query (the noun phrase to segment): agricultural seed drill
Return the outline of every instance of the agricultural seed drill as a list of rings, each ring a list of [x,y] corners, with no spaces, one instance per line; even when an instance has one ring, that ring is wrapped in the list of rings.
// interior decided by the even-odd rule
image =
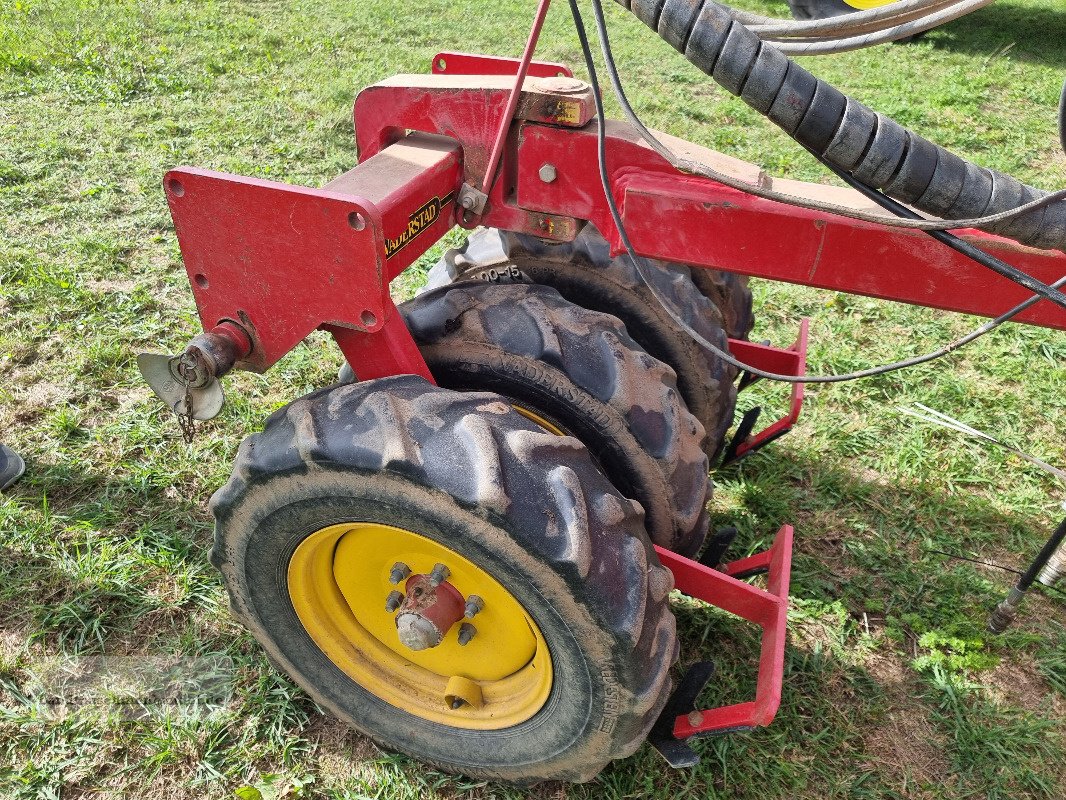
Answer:
[[[521,60],[442,52],[427,75],[399,75],[363,90],[354,104],[359,164],[319,190],[185,167],[167,173],[164,186],[203,328],[180,356],[140,356],[144,376],[186,426],[219,413],[223,398],[219,379],[234,368],[265,372],[315,329],[332,333],[350,368],[342,382],[291,402],[242,444],[232,478],[211,500],[217,523],[212,562],[221,570],[235,612],[283,669],[323,706],[376,740],[447,770],[506,780],[586,780],[648,738],[674,766],[695,762],[686,738],[768,725],[780,703],[792,535],[785,525],[768,551],[735,562],[725,558],[728,534],[707,537],[708,462],[744,457],[788,430],[799,415],[805,382],[836,380],[805,375],[806,326],[788,349],[753,343],[749,275],[1066,330],[1066,201],[959,158],[815,78],[711,1],[634,0],[626,6],[714,79],[779,125],[853,187],[846,189],[771,178],[749,164],[643,128],[621,93],[598,1],[592,4],[608,70],[629,120],[604,119],[595,66],[576,1],[570,2],[592,84],[577,80],[565,66],[531,60],[549,0],[541,1]],[[679,649],[667,596],[675,588],[762,627],[756,696],[750,702],[703,710],[693,707],[711,666],[698,662],[674,690],[669,673]],[[761,429],[749,413],[728,445],[737,387],[759,376],[792,384],[791,414]],[[456,225],[476,232],[433,271],[430,289],[397,308],[388,285]],[[1036,569],[1046,583],[1062,574],[1062,549],[1053,539]],[[766,573],[765,589],[744,579]]]

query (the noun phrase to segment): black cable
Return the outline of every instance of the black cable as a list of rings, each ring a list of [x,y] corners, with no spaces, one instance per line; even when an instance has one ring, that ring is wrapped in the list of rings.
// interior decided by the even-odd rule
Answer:
[[[620,81],[607,30],[601,0],[591,0],[605,66],[615,94],[627,117],[638,129],[646,141],[677,168],[684,168],[721,182],[725,176],[698,162],[678,159],[641,121],[629,102]],[[1002,261],[955,237],[949,239],[937,236],[939,240],[971,259],[1061,307],[1066,309],[1066,295],[1039,281],[1032,276]],[[806,208],[812,208],[869,220],[871,215],[858,213],[821,203],[804,204],[797,198],[791,198],[737,181],[727,180],[728,185],[751,194]],[[893,213],[893,217],[875,216],[874,221],[884,224],[898,223],[902,220],[911,224],[926,226],[932,221],[924,219],[900,204],[890,207],[875,197],[870,198]],[[982,220],[952,220],[937,222],[935,226],[920,228],[930,233],[944,233],[951,228],[980,227]],[[1018,215],[1026,208],[1022,206],[1010,211],[1007,215]],[[832,165],[811,151],[820,162],[833,169]]]
[[[929,230],[927,234],[954,250],[983,266],[1037,294],[1041,297],[1055,303],[1061,307],[1066,307],[1054,297],[1045,293],[1047,286],[1023,271],[1008,264],[955,235],[947,231]],[[900,217],[908,219],[922,219],[919,215],[892,198],[860,181],[821,157],[813,149],[805,148],[823,165],[851,187],[882,207]]]
[[[597,153],[601,182],[607,203],[622,242],[635,269],[649,290],[678,326],[702,346],[736,368],[765,379],[789,383],[835,383],[870,377],[921,364],[944,356],[993,330],[1042,299],[1040,295],[1035,295],[967,335],[931,353],[881,366],[844,374],[824,376],[796,376],[768,372],[739,361],[728,352],[708,341],[684,321],[656,289],[653,281],[648,278],[643,259],[637,255],[627,233],[611,187],[606,162],[605,110],[594,59],[577,1],[569,0],[572,14],[592,87],[598,122]],[[599,1],[595,0],[593,6],[610,76],[621,103],[627,104],[613,61],[610,57],[610,47]],[[1058,287],[1066,283],[1066,275],[1052,286]]]
[[[949,559],[962,561],[996,569],[1022,577],[1025,573],[1021,570],[1005,566],[992,562],[968,557],[947,551],[931,548],[928,552],[944,556]],[[1039,588],[1066,598],[1066,592],[1054,586],[1049,586],[1042,584],[1035,584]]]

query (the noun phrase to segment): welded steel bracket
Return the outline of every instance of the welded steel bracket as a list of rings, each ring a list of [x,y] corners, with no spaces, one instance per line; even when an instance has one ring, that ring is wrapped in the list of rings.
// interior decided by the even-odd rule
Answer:
[[[785,525],[779,531],[771,547],[765,551],[715,569],[657,546],[656,550],[662,563],[673,572],[676,587],[679,591],[759,625],[763,631],[755,700],[698,711],[695,702],[714,669],[705,662],[694,665],[678,687],[648,739],[672,766],[693,766],[699,758],[683,741],[695,736],[717,735],[770,725],[781,703],[793,537],[793,526]],[[766,571],[768,588],[763,589],[744,583],[741,578]]]
[[[753,453],[789,432],[798,419],[804,401],[805,383],[799,382],[792,384],[790,412],[755,435],[751,434],[761,413],[760,406],[746,412],[723,456],[719,468],[730,465]],[[793,345],[786,349],[740,340],[729,339],[729,348],[732,355],[740,361],[765,371],[799,377],[806,373],[806,358],[808,343],[809,319],[802,319],[797,339]],[[758,377],[745,373],[741,380],[741,388],[757,381]]]

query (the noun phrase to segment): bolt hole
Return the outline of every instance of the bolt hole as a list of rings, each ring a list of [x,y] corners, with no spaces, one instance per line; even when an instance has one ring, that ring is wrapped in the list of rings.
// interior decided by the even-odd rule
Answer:
[[[184,195],[184,187],[182,183],[176,179],[171,179],[168,183],[168,187],[171,193],[175,196],[180,197]]]
[[[439,58],[437,61],[437,66],[439,70],[445,70],[447,66],[447,61],[443,58]]]
[[[366,219],[361,213],[353,211],[348,216],[348,223],[353,230],[362,231],[366,226]]]
[[[424,592],[424,590],[420,588],[415,588],[413,592],[413,597],[418,598],[422,596]]]
[[[209,285],[208,279],[206,275],[202,273],[197,273],[194,277],[194,281],[197,286],[202,289],[207,289]]]
[[[377,318],[375,314],[369,310],[364,310],[361,314],[360,318],[363,325],[368,328],[375,326],[377,322]]]

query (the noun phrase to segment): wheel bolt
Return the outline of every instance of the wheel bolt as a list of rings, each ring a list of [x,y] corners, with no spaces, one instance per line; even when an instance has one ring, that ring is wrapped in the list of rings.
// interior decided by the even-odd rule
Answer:
[[[400,606],[405,596],[398,591],[391,591],[386,600],[385,608],[387,612],[392,613],[396,611]]]
[[[396,562],[393,566],[390,572],[389,580],[391,584],[396,585],[410,576],[411,572],[410,568],[404,562]]]
[[[451,701],[450,706],[452,710],[457,710],[463,706],[465,702],[462,698],[456,697]]]
[[[462,646],[467,645],[477,633],[477,629],[472,624],[464,622],[461,626],[458,633],[458,643]]]
[[[447,580],[451,573],[448,567],[447,568],[444,564],[436,563],[429,577],[430,584],[434,587],[438,586],[442,583]]]
[[[464,615],[466,619],[471,619],[479,613],[484,607],[484,601],[478,595],[470,595],[466,600],[464,610]]]

